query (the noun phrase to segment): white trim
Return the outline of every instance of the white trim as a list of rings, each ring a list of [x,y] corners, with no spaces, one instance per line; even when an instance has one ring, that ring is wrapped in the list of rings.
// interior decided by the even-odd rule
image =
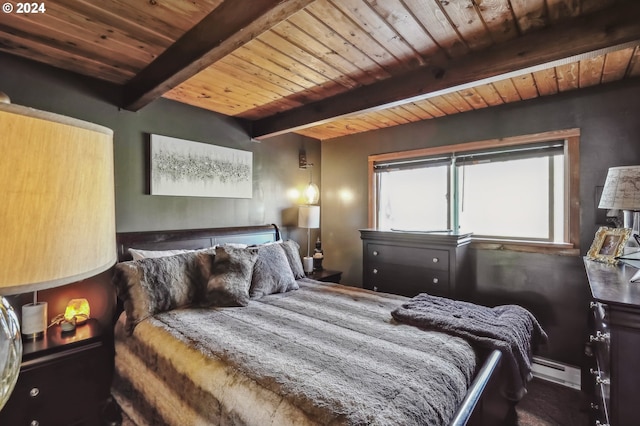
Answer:
[[[533,357],[532,370],[533,376],[537,378],[549,381],[575,389],[580,390],[581,388],[581,372],[579,368],[540,357]]]

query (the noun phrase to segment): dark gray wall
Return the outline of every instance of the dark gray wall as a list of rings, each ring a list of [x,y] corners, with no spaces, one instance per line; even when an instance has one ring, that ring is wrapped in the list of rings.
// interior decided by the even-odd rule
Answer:
[[[597,227],[595,188],[603,185],[608,167],[620,165],[640,164],[640,121],[637,114],[640,109],[640,79],[523,102],[517,104],[485,109],[322,142],[322,234],[326,267],[345,271],[342,282],[362,285],[362,247],[358,229],[367,227],[367,155],[573,128],[581,129],[580,156],[581,254],[587,253]],[[518,253],[506,251],[473,250],[478,301],[488,304],[518,303],[532,310],[543,324],[551,338],[549,346],[543,354],[553,359],[575,365],[580,363],[587,313],[586,309],[589,295],[581,257]]]
[[[254,144],[240,122],[231,118],[164,99],[159,99],[137,112],[121,110],[115,106],[120,93],[117,87],[88,78],[0,53],[0,89],[11,97],[12,103],[49,111],[103,125],[114,130],[114,150],[116,197],[116,227],[119,232],[171,229],[238,226],[274,223],[285,227],[285,235],[295,239],[306,247],[306,231],[296,228],[298,200],[292,194],[294,190],[301,191],[309,181],[308,171],[298,169],[298,152],[300,148],[306,148],[308,161],[317,165],[312,169],[314,182],[320,182],[320,145],[318,141],[293,134]],[[253,198],[245,199],[152,196],[147,192],[148,134],[159,134],[253,152]],[[41,294],[45,298],[50,293],[50,306],[59,304],[55,300],[56,290]],[[50,308],[50,316],[55,316],[58,312]]]
[[[49,111],[93,122],[113,129],[114,137],[117,231],[134,231],[261,224],[265,223],[294,224],[286,212],[299,201],[290,196],[290,189],[302,190],[308,179],[308,172],[298,169],[298,149],[306,147],[309,162],[320,164],[320,145],[318,141],[291,134],[259,143],[252,142],[240,122],[231,118],[169,100],[159,99],[137,112],[123,111],[98,97],[104,94],[117,98],[118,88],[80,76],[4,55],[0,55],[0,90],[8,94],[14,103]],[[147,188],[148,134],[157,134],[254,152],[253,199],[150,196]],[[314,180],[319,181],[321,172],[319,167],[313,169]]]

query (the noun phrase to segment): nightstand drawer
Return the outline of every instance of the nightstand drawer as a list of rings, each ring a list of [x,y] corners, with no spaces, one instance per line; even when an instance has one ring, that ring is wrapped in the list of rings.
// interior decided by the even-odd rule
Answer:
[[[25,350],[18,380],[9,400],[0,413],[0,425],[23,426],[99,426],[101,422],[101,412],[109,396],[112,373],[112,357],[111,352],[100,334],[99,327],[95,320],[90,320],[89,324],[79,327],[76,334],[61,338],[59,326],[49,328],[46,339],[25,343]]]
[[[86,424],[98,424],[101,405],[108,397],[108,373],[104,367],[108,362],[106,350],[101,343],[95,343],[93,347],[84,347],[82,351],[69,354],[60,353],[43,362],[29,365],[21,370],[18,381],[9,401],[0,414],[0,424],[48,426]]]

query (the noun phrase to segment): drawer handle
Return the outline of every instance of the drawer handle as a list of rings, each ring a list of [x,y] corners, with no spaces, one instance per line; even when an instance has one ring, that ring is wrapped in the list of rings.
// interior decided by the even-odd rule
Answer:
[[[435,256],[432,260],[433,263],[438,263],[439,261],[440,260],[436,257]]]
[[[378,287],[376,286],[374,286],[373,289],[373,291],[377,292],[378,291]]]
[[[436,284],[440,281],[439,280],[438,278],[433,278],[433,280],[432,280],[434,284]]]
[[[598,420],[596,420],[595,425],[598,426],[611,426],[607,423],[602,423]]]
[[[39,388],[35,387],[29,391],[29,396],[32,397],[37,397],[39,394],[40,393]]]
[[[39,426],[40,424],[38,420],[33,420],[30,422],[30,426]]]
[[[373,256],[377,256],[379,254],[378,251],[374,251],[372,252]]]
[[[602,333],[601,331],[597,331],[595,336],[590,334],[589,338],[590,342],[603,342],[608,341],[610,337],[610,333]]]
[[[601,376],[602,372],[599,370],[595,370],[591,367],[590,372],[590,373],[595,376],[595,383],[598,385],[608,385],[610,384],[610,380],[601,378]]]
[[[378,272],[378,271],[375,267],[372,271],[373,274],[377,274]]]

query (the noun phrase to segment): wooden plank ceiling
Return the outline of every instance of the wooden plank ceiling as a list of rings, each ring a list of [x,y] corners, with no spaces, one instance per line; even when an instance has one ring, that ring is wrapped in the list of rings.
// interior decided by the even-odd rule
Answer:
[[[252,137],[263,139],[290,131],[321,140],[535,98],[640,76],[640,2],[633,0],[200,0],[47,0],[45,13],[4,13],[0,18],[0,47],[2,51],[117,84],[122,88],[122,106],[136,111],[160,96],[251,122]]]

